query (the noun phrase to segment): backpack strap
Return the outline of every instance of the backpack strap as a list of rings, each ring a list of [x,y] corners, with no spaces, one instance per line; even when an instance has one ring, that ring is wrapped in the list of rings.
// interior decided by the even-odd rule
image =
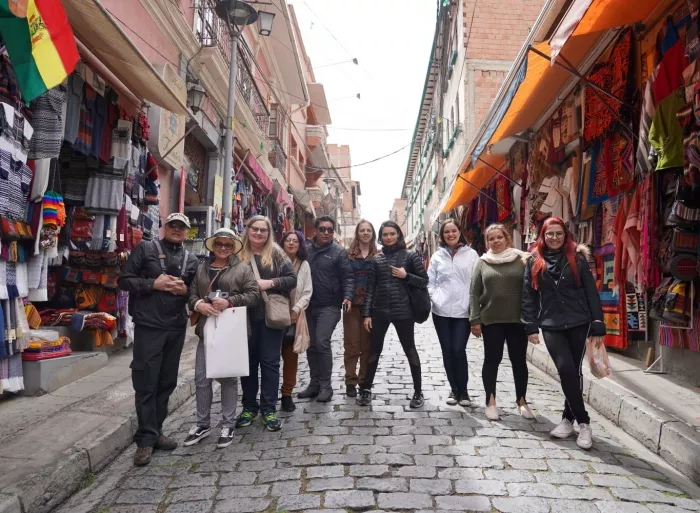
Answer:
[[[185,249],[184,252],[184,256],[183,261],[181,267],[181,277],[184,277],[186,271],[189,255],[189,251]]]
[[[157,239],[153,241],[153,242],[156,248],[158,255],[159,263],[163,274],[166,274],[166,259],[167,257],[163,251],[160,243]]]

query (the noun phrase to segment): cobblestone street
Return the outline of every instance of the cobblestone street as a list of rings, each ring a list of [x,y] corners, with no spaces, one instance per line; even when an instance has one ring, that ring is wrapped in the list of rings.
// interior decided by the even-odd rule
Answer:
[[[496,423],[485,420],[481,367],[483,348],[480,340],[469,340],[471,409],[446,405],[447,388],[439,346],[431,324],[417,327],[417,339],[423,367],[425,407],[411,412],[407,398],[412,392],[410,373],[393,328],[379,367],[371,408],[360,408],[344,395],[341,323],[334,336],[334,398],[328,405],[298,401],[294,414],[281,413],[284,423],[282,431],[268,434],[259,422],[237,431],[236,443],[227,449],[216,450],[217,431],[195,447],[180,447],[172,453],[156,452],[151,465],[142,469],[132,467],[133,446],[93,479],[86,481],[85,487],[58,510],[62,513],[219,513],[274,511],[331,511],[339,513],[351,510],[438,511],[474,511],[514,513],[677,513],[700,510],[698,489],[672,476],[659,459],[591,411],[595,445],[588,453],[577,448],[574,440],[552,441],[547,434],[560,419],[563,398],[558,384],[531,368],[528,397],[538,420],[529,421],[515,415],[514,393],[509,361],[505,355],[498,388],[502,420]],[[194,421],[194,398],[169,417],[165,430],[181,443]],[[298,391],[306,385],[308,372],[304,356],[300,361]],[[217,392],[214,423],[220,418]]]

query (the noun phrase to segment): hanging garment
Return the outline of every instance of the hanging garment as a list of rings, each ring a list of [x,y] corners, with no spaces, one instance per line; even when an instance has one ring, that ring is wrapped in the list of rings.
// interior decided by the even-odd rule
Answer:
[[[683,92],[675,91],[658,104],[657,110],[651,125],[648,138],[652,146],[658,155],[656,170],[658,171],[675,167],[683,167],[684,163],[683,152],[683,131],[676,114],[686,104]]]
[[[653,82],[657,76],[659,68],[657,66],[652,73],[644,88],[639,126],[638,146],[636,156],[636,175],[643,176],[648,174],[655,169],[656,152],[652,150],[652,145],[648,138],[651,125],[656,113],[657,107],[652,91],[652,86]]]
[[[67,88],[62,84],[47,91],[33,101],[30,107],[33,113],[32,124],[34,131],[30,144],[28,158],[33,160],[40,159],[49,159],[58,157],[60,152],[64,134],[62,130],[64,122],[62,118],[63,112],[63,105],[67,100]]]

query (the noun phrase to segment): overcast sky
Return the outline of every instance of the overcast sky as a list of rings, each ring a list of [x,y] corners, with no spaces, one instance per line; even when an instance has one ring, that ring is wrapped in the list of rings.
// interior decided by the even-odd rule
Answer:
[[[296,11],[305,46],[314,68],[317,81],[324,84],[333,123],[329,128],[329,143],[350,145],[353,165],[359,164],[390,153],[410,143],[416,121],[433,39],[436,15],[436,0],[290,0]],[[394,198],[399,197],[407,165],[409,152],[408,147],[395,155],[371,164],[353,168],[353,179],[360,180],[362,194],[360,201],[363,216],[378,225],[387,218]],[[400,131],[349,131],[341,128],[380,129],[405,129]],[[357,57],[359,65],[350,63],[324,67],[324,65],[347,61]],[[361,99],[338,99],[361,93]]]

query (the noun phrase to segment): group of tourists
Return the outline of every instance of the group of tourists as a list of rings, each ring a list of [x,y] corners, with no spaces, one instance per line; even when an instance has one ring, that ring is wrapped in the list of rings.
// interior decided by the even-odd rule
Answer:
[[[275,412],[280,395],[282,410],[290,412],[296,408],[292,394],[296,385],[299,352],[306,351],[309,365],[309,383],[296,397],[328,403],[333,398],[331,336],[343,317],[346,397],[355,397],[362,407],[372,403],[372,388],[389,327],[393,324],[409,365],[414,391],[408,407],[419,408],[424,404],[420,359],[415,340],[415,324],[426,319],[418,313],[411,291],[422,291],[428,298],[450,388],[447,405],[471,406],[467,346],[470,334],[484,340],[483,380],[486,418],[496,422],[500,417],[496,396],[498,370],[506,344],[513,371],[516,409],[524,418],[535,419],[526,399],[528,376],[526,354],[528,341],[537,345],[540,331],[559,372],[566,401],[561,422],[550,434],[563,439],[574,434],[573,422],[579,423],[578,445],[586,450],[592,446],[592,434],[583,400],[581,367],[588,338],[599,345],[605,332],[600,301],[583,245],[579,247],[562,219],[546,219],[531,254],[513,248],[509,231],[501,224],[490,225],[484,233],[487,250],[481,257],[469,246],[455,220],[443,221],[439,231],[440,247],[430,259],[427,273],[420,255],[407,249],[401,228],[392,221],[383,222],[377,233],[370,221],[360,221],[348,251],[335,241],[336,220],[328,216],[315,219],[315,235],[308,244],[300,232],[286,232],[277,246],[270,220],[260,215],[249,219],[242,239],[232,230],[220,228],[204,243],[211,256],[200,261],[182,246],[190,225],[188,217],[175,212],[166,218],[163,239],[140,244],[130,255],[118,285],[129,293],[130,311],[135,323],[132,375],[138,420],[134,464],[147,466],[154,450],[173,450],[179,444],[162,433],[170,395],[174,391],[189,316],[199,340],[195,361],[196,422],[187,435],[183,445],[194,445],[211,434],[212,379],[207,378],[203,333],[206,320],[230,308],[247,307],[249,375],[241,378],[242,410],[237,418],[238,378],[220,378],[222,419],[217,446],[223,448],[233,444],[235,429],[251,425],[260,415],[267,431],[279,431],[282,425]],[[283,360],[280,390],[280,361]]]

